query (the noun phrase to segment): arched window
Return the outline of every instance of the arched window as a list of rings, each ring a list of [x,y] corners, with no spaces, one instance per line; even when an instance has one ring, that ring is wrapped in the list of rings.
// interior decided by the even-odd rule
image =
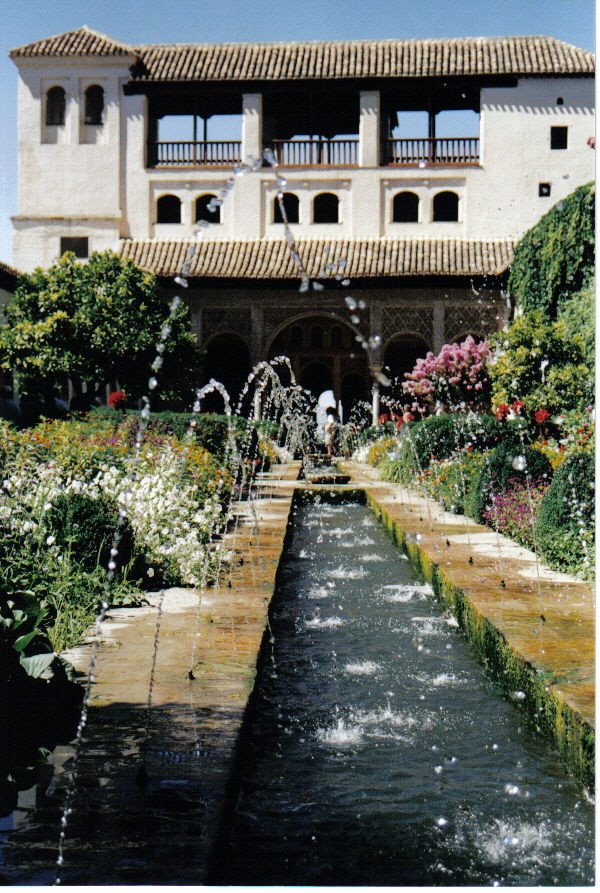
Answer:
[[[195,204],[195,223],[201,220],[205,220],[211,223],[221,223],[220,206],[214,207],[214,210],[208,207],[212,200],[218,198],[213,194],[205,194],[198,197]]]
[[[331,330],[331,347],[342,348],[344,345],[344,341],[343,332],[341,326],[333,326]]]
[[[393,199],[393,213],[392,218],[393,222],[418,222],[419,212],[419,197],[415,193],[408,191],[404,191],[395,195]]]
[[[298,196],[292,193],[283,193],[283,203],[288,222],[291,223],[299,223],[299,200]],[[279,201],[276,196],[274,200],[274,206],[273,223],[283,223],[284,221]]]
[[[60,126],[65,124],[66,96],[64,88],[59,86],[54,86],[47,91],[46,98],[46,125],[51,126]]]
[[[434,222],[454,222],[458,221],[458,212],[459,198],[457,194],[449,191],[444,191],[435,195],[433,201],[433,218]]]
[[[315,197],[314,202],[313,219],[314,223],[339,223],[339,199],[335,194],[329,193],[321,193]]]
[[[177,196],[171,195],[162,195],[157,202],[157,223],[181,223],[181,201]]]
[[[295,325],[291,328],[289,342],[291,348],[296,349],[300,349],[303,345],[303,332],[302,327],[298,325]]]
[[[87,125],[103,125],[104,100],[104,91],[102,87],[98,85],[91,85],[85,91],[84,123]]]
[[[324,336],[323,329],[319,326],[313,326],[311,329],[310,342],[310,346],[314,348],[322,348],[324,345]]]
[[[223,333],[215,335],[206,346],[204,365],[204,373],[207,382],[213,378],[224,385],[232,399],[237,398],[246,381],[251,369],[250,352],[247,344],[239,335]],[[221,395],[215,392],[214,399],[204,399],[201,407],[203,411],[223,412],[223,401]]]

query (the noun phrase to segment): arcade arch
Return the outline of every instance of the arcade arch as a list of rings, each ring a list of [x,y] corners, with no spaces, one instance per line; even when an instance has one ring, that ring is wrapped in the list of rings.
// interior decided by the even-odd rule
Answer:
[[[306,316],[289,320],[275,335],[268,351],[269,359],[282,354],[289,357],[297,381],[317,397],[325,390],[332,389],[337,400],[342,400],[344,417],[347,418],[354,403],[358,400],[369,399],[370,375],[366,354],[355,342],[356,331],[346,320],[333,314]]]

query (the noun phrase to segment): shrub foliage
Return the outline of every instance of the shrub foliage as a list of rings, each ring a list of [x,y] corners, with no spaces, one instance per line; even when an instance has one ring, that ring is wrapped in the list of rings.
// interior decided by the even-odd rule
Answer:
[[[559,309],[568,297],[591,283],[594,273],[595,256],[594,243],[595,215],[595,188],[590,184],[579,188],[552,208],[523,238],[517,245],[509,279],[509,288],[525,312],[540,310],[554,320]]]

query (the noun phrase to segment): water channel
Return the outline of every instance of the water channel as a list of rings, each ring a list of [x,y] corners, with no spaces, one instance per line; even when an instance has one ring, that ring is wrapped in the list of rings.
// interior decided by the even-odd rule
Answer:
[[[588,795],[566,773],[556,753],[541,739],[518,706],[518,692],[508,699],[486,677],[450,615],[444,613],[427,585],[421,584],[365,506],[322,504],[298,508],[271,620],[274,641],[263,654],[251,723],[243,750],[239,797],[217,883],[332,885],[590,885],[594,883],[594,815]]]
[[[273,641],[265,640],[253,701],[240,749],[237,802],[213,863],[208,883],[246,885],[266,884],[414,886],[445,885],[592,885],[594,881],[594,814],[587,792],[567,775],[556,753],[537,734],[519,705],[518,692],[508,699],[487,679],[457,627],[363,505],[297,505],[270,618]],[[184,753],[189,744],[187,708],[179,703],[153,720],[152,746],[160,757],[150,791],[139,791],[133,771],[145,711],[142,705],[117,705],[95,711],[93,734],[84,750],[78,785],[79,813],[69,839],[67,883],[200,884],[204,879],[204,839],[212,836],[203,816],[211,787],[210,758],[216,748],[208,736],[193,763],[162,765],[160,753]],[[0,882],[7,884],[52,884],[61,801],[62,763],[71,756],[69,747],[55,751],[53,788],[23,792],[16,813],[0,822]]]

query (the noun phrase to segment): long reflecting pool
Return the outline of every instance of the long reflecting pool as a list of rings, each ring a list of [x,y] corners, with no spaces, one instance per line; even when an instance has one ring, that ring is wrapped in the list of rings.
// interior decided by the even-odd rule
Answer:
[[[415,885],[592,885],[594,881],[594,817],[589,795],[568,777],[555,751],[538,737],[518,705],[502,695],[486,677],[450,616],[443,611],[363,505],[297,507],[295,525],[272,615],[273,639],[262,659],[255,704],[243,756],[240,793],[217,882],[238,884]]]

